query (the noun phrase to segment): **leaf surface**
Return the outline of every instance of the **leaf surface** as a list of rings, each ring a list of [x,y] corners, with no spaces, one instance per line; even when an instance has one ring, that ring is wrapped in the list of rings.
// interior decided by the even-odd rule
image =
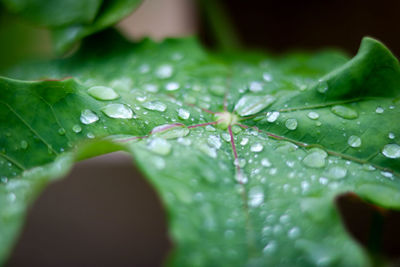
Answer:
[[[65,79],[28,82],[6,78],[0,79],[0,171],[3,183],[0,187],[0,259],[4,260],[19,229],[27,206],[45,184],[66,174],[75,161],[116,150],[128,151],[159,193],[169,214],[169,229],[176,248],[169,260],[173,266],[315,266],[367,266],[371,264],[368,255],[345,231],[334,203],[336,195],[351,191],[378,205],[390,208],[400,208],[399,183],[400,162],[397,150],[400,134],[399,78],[399,63],[381,43],[369,38],[363,40],[359,53],[351,60],[337,52],[329,51],[312,54],[289,54],[283,57],[274,57],[257,54],[212,54],[205,51],[192,39],[168,40],[158,44],[148,40],[133,45],[113,36],[105,36],[109,41],[102,47],[95,46],[102,39],[92,39],[72,58],[46,63],[33,63],[14,69],[9,75],[16,79]]]

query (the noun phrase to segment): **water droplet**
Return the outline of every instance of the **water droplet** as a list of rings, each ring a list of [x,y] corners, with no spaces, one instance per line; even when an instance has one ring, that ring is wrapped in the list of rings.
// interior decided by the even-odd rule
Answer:
[[[290,130],[295,130],[297,128],[298,124],[297,120],[293,118],[289,118],[291,119],[287,119],[285,123],[286,128]]]
[[[160,112],[164,112],[167,108],[166,104],[163,103],[158,101],[151,101],[149,102],[143,103],[143,107],[149,110],[159,111]]]
[[[271,74],[267,73],[263,73],[263,79],[267,82],[271,82],[272,81],[272,77]]]
[[[381,107],[377,107],[375,111],[377,114],[382,114],[384,111],[385,110]]]
[[[255,114],[259,112],[269,106],[275,101],[275,97],[274,97],[270,95],[259,96],[251,95],[244,95],[237,103],[235,106],[235,111],[241,116],[247,116]]]
[[[263,189],[260,187],[254,187],[250,189],[248,195],[249,198],[248,203],[250,207],[257,207],[261,204],[262,204],[264,200],[264,196]]]
[[[153,84],[146,84],[144,85],[143,86],[144,90],[151,93],[155,93],[158,92],[159,89],[157,85]]]
[[[254,81],[250,83],[249,90],[253,92],[258,92],[262,91],[263,87],[261,82]]]
[[[95,98],[99,100],[113,100],[118,98],[119,96],[112,88],[103,86],[95,86],[88,89],[88,94]]]
[[[244,146],[247,145],[247,144],[249,140],[247,137],[245,137],[241,139],[240,145]]]
[[[270,254],[276,251],[277,246],[276,241],[271,241],[264,247],[263,252],[265,254]]]
[[[75,126],[74,124],[72,128],[73,132],[78,133],[80,133],[82,130],[81,126],[77,124]]]
[[[319,118],[319,114],[316,112],[312,111],[307,114],[308,118],[315,120]]]
[[[307,166],[313,168],[321,168],[325,166],[325,158],[327,157],[327,153],[323,150],[318,148],[314,148],[308,152],[310,153],[305,157],[304,156],[303,163]]]
[[[242,158],[238,158],[234,160],[234,165],[239,167],[241,168],[245,167],[246,163],[246,160]]]
[[[197,143],[195,143],[197,148],[204,153],[212,158],[216,158],[217,156],[217,152],[215,148],[214,147],[210,147],[208,144],[201,142]]]
[[[274,111],[272,112],[268,112],[266,116],[267,117],[267,121],[271,123],[275,122],[278,118],[280,114],[278,111]]]
[[[86,109],[81,112],[80,120],[81,122],[82,123],[86,125],[91,124],[99,120],[99,117],[94,113],[91,110],[87,109]]]
[[[298,227],[295,227],[291,228],[288,232],[288,237],[292,239],[294,239],[300,236],[300,229]]]
[[[326,174],[328,177],[338,179],[344,178],[347,174],[347,169],[343,167],[339,166],[336,166],[329,168]]]
[[[172,65],[166,64],[165,65],[161,65],[161,66],[157,68],[156,72],[156,76],[161,79],[165,79],[170,78],[173,74],[173,70],[174,72]]]
[[[389,139],[390,138],[391,139],[395,139],[395,134],[391,132],[388,134]]]
[[[215,132],[216,130],[216,128],[210,125],[207,125],[205,128],[206,131],[211,132]]]
[[[27,149],[28,145],[27,141],[23,140],[22,140],[20,144],[22,149]]]
[[[360,147],[362,144],[361,138],[357,136],[353,135],[348,138],[348,143],[351,147],[356,148]]]
[[[270,161],[269,162],[268,158],[263,158],[261,161],[261,165],[265,167],[270,167],[272,165]]]
[[[119,104],[115,103],[116,104],[110,104],[102,108],[102,112],[104,112],[107,116],[111,118],[124,119],[131,119],[133,116],[133,112],[127,105],[123,104]]]
[[[59,128],[58,130],[58,134],[61,135],[65,135],[66,131],[64,128]]]
[[[165,89],[168,91],[174,91],[179,89],[180,88],[180,84],[176,82],[170,82],[166,84]]]
[[[263,145],[260,143],[256,143],[252,145],[250,149],[252,152],[261,152],[263,149]]]
[[[222,138],[227,142],[231,142],[231,137],[229,133],[224,132],[224,133],[221,134]]]
[[[186,136],[189,134],[190,130],[182,124],[166,124],[164,125],[156,126],[156,127],[152,129],[151,134],[154,134],[160,137],[167,139],[173,139]]]
[[[210,135],[207,140],[209,145],[216,148],[217,149],[219,149],[220,148],[222,144],[219,136],[214,135]]]
[[[336,105],[331,108],[331,112],[334,113],[334,114],[346,119],[354,119],[358,117],[358,114],[355,110],[345,106],[340,105]]]
[[[93,133],[89,132],[87,133],[87,137],[91,139],[95,138],[95,135]]]
[[[187,120],[190,116],[190,112],[188,110],[181,108],[179,108],[178,113],[179,118],[184,119],[182,120]]]
[[[400,158],[400,146],[396,144],[389,144],[385,145],[382,151],[382,153],[385,157],[394,159],[396,158]]]
[[[149,150],[157,154],[162,155],[164,156],[169,154],[171,151],[172,147],[170,143],[166,140],[162,138],[153,138],[148,142],[147,147]]]
[[[319,82],[316,87],[317,91],[324,94],[325,93],[328,91],[329,87],[328,88],[328,83],[326,82],[327,81],[319,80]]]

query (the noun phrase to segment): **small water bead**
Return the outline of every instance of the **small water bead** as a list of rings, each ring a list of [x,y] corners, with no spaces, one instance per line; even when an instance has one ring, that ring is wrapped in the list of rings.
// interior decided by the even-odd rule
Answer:
[[[161,102],[157,101],[150,101],[142,104],[142,106],[146,109],[154,111],[164,112],[167,108],[167,105]]]
[[[315,120],[319,118],[319,114],[316,112],[312,111],[307,114],[308,118]]]
[[[229,133],[224,132],[224,133],[221,134],[222,138],[227,142],[231,142],[231,137]]]
[[[326,174],[328,177],[338,179],[344,178],[347,174],[347,169],[343,167],[339,166],[336,166],[329,168]]]
[[[377,107],[375,111],[377,114],[382,114],[384,111],[385,110],[381,107]]]
[[[275,122],[278,118],[280,114],[278,111],[274,111],[272,112],[268,112],[266,116],[267,117],[267,121],[271,123]]]
[[[386,145],[385,145],[382,151],[382,153],[385,157],[393,159],[400,158],[400,146],[397,144],[388,144]]]
[[[300,229],[298,227],[295,227],[291,228],[288,232],[288,237],[292,239],[294,239],[300,236]]]
[[[245,137],[241,139],[240,144],[240,145],[244,146],[248,144],[249,138]]]
[[[356,148],[360,147],[362,144],[361,138],[357,136],[353,135],[348,138],[348,143],[351,147]]]
[[[387,178],[393,178],[393,173],[386,171],[381,171],[381,175]]]
[[[272,165],[268,158],[263,158],[261,161],[261,165],[265,167],[270,167]]]
[[[222,145],[221,141],[219,136],[214,135],[210,135],[207,140],[209,145],[216,148],[217,149],[219,149]]]
[[[172,65],[166,64],[165,65],[161,65],[161,66],[157,68],[156,72],[156,76],[161,79],[165,79],[170,78],[173,74],[174,69],[173,69]]]
[[[290,130],[296,130],[296,129],[298,125],[298,123],[296,119],[292,118],[288,119],[287,119],[285,123],[286,128]]]
[[[58,130],[58,134],[61,135],[65,135],[66,131],[64,128],[59,128]]]
[[[264,147],[263,146],[261,143],[256,143],[252,145],[250,149],[252,152],[260,152],[262,151]]]
[[[116,104],[110,104],[102,108],[102,112],[111,118],[124,119],[131,119],[133,116],[133,111],[127,106],[128,105],[115,103]]]
[[[304,156],[303,163],[307,166],[313,168],[321,168],[325,166],[325,160],[327,156],[327,154],[324,150],[317,148],[315,148],[310,150],[308,155],[305,158]]]
[[[102,100],[113,100],[118,98],[119,96],[112,88],[103,86],[95,86],[88,89],[88,94],[95,98],[95,99]]]
[[[93,123],[99,120],[99,117],[94,113],[90,110],[88,109],[86,109],[81,112],[80,120],[82,124],[88,125]]]
[[[147,147],[149,150],[157,154],[162,155],[164,156],[169,154],[171,152],[172,148],[171,144],[166,140],[162,138],[153,138],[148,142]]]
[[[95,137],[95,135],[93,133],[89,132],[88,132],[86,136],[90,139],[96,138]]]
[[[189,134],[190,130],[186,127],[184,125],[172,124],[164,124],[166,125],[161,125],[156,127],[152,129],[151,134],[154,134],[160,137],[167,139],[175,139],[181,137],[187,136]]]
[[[237,158],[236,160],[235,158],[234,165],[237,166],[241,168],[245,167],[246,163],[246,160],[242,158]]]
[[[165,85],[165,89],[168,91],[175,91],[179,89],[180,88],[180,84],[176,82],[170,82]]]
[[[77,124],[75,125],[73,125],[72,130],[74,133],[80,133],[82,130],[81,126]]]
[[[265,254],[270,254],[275,252],[277,248],[277,244],[276,241],[271,241],[264,247],[263,252]]]
[[[164,159],[160,157],[154,157],[152,163],[153,161],[154,166],[159,170],[161,170],[165,168],[166,164]]]
[[[248,195],[249,200],[248,201],[249,206],[254,208],[259,206],[263,203],[264,199],[264,193],[262,188],[260,187],[254,187],[250,189]]]
[[[28,145],[27,141],[23,140],[20,142],[21,149],[22,148],[23,149],[27,149]]]
[[[233,125],[232,128],[232,132],[235,134],[237,134],[242,131],[242,128],[236,125]]]
[[[159,89],[157,85],[153,84],[146,84],[144,85],[143,86],[144,90],[151,93],[155,93],[158,92]]]
[[[239,99],[235,106],[235,111],[241,116],[247,116],[255,114],[259,112],[272,104],[276,99],[274,96],[268,95],[259,96],[253,95],[245,95]]]
[[[358,117],[358,113],[355,110],[345,106],[340,105],[336,105],[331,108],[331,112],[338,116],[339,116],[346,119],[355,119]]]
[[[207,125],[205,128],[206,131],[211,132],[215,132],[216,130],[216,128],[210,125]]]
[[[395,139],[395,134],[391,132],[391,133],[388,134],[388,137],[391,139]]]
[[[178,117],[184,120],[185,120],[189,119],[190,115],[190,112],[188,110],[181,108],[179,108],[178,113]]]
[[[271,82],[272,80],[272,75],[268,73],[263,73],[263,79],[267,82]]]
[[[249,86],[249,90],[253,92],[259,92],[263,90],[263,86],[261,82],[254,81],[252,82],[251,82]]]
[[[329,88],[328,83],[326,81],[320,80],[319,81],[319,82],[316,87],[317,91],[323,94],[327,92]]]

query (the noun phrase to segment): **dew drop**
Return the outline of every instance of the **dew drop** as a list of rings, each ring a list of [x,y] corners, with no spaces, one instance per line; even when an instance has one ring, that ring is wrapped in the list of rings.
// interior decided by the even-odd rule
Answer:
[[[377,114],[382,114],[384,111],[385,110],[381,107],[377,107],[375,111]]]
[[[242,158],[237,158],[236,160],[235,158],[234,165],[237,166],[241,168],[245,167],[246,163],[246,160]]]
[[[252,145],[250,149],[252,152],[261,152],[263,149],[263,145],[260,143],[256,143]]]
[[[354,119],[358,117],[358,113],[355,110],[345,106],[340,105],[336,105],[331,108],[331,112],[338,116],[339,116],[346,119]]]
[[[88,89],[88,94],[92,96],[94,98],[100,100],[113,100],[118,98],[119,96],[112,88],[103,86],[95,86]]]
[[[250,207],[257,207],[262,204],[264,200],[264,196],[263,189],[260,187],[254,187],[250,189],[248,195],[249,198],[248,203]]]
[[[20,144],[22,149],[27,149],[28,145],[27,141],[23,140],[22,140]]]
[[[171,151],[172,147],[170,143],[166,140],[162,138],[153,138],[148,142],[147,147],[149,150],[157,154],[162,155],[164,156],[169,154]]]
[[[395,134],[391,132],[388,134],[389,139],[390,138],[391,139],[395,139]]]
[[[356,148],[360,147],[362,143],[361,138],[357,136],[353,135],[348,138],[348,143],[351,147]]]
[[[264,247],[263,252],[265,254],[270,254],[276,251],[277,246],[276,241],[271,241]]]
[[[178,113],[178,117],[184,120],[185,120],[189,119],[190,115],[190,112],[188,110],[181,108],[179,108]]]
[[[241,139],[240,144],[240,145],[244,146],[248,144],[249,139],[246,137],[245,137]]]
[[[287,129],[291,130],[295,130],[297,128],[298,124],[297,120],[293,118],[289,118],[291,119],[286,120],[285,125]]]
[[[338,179],[344,178],[347,174],[347,169],[343,167],[339,166],[336,166],[329,168],[326,174],[328,177]]]
[[[102,108],[102,112],[106,114],[107,116],[111,118],[124,119],[131,119],[133,116],[133,111],[127,106],[128,105],[115,103],[116,104],[110,104]]]
[[[179,89],[180,88],[180,84],[176,82],[170,82],[165,85],[165,89],[168,91],[175,91]]]
[[[389,144],[385,145],[382,151],[382,153],[385,157],[394,159],[396,158],[400,158],[400,146],[396,144]]]
[[[219,149],[220,148],[222,144],[219,136],[214,135],[210,135],[207,140],[209,145],[216,148],[217,149]]]
[[[152,129],[151,134],[154,134],[160,137],[167,139],[175,139],[181,137],[187,136],[188,135],[190,131],[188,128],[181,124],[166,124],[164,125],[156,126],[156,127]]]
[[[278,118],[280,114],[278,111],[274,111],[272,112],[268,112],[266,116],[267,117],[267,121],[271,123],[275,122]]]
[[[249,90],[253,92],[258,92],[262,91],[263,87],[261,82],[254,81],[252,82],[251,82],[249,86]]]
[[[61,135],[65,135],[66,131],[64,128],[59,128],[58,130],[58,134]]]
[[[144,102],[142,106],[147,109],[150,110],[156,111],[163,112],[167,109],[167,107],[164,103],[157,101],[151,101],[149,102]]]
[[[170,78],[173,74],[173,70],[174,72],[172,65],[166,64],[158,67],[156,71],[156,76],[161,79],[165,79]]]
[[[147,84],[143,85],[144,90],[151,93],[155,93],[158,92],[158,86],[154,84]]]
[[[263,158],[261,161],[261,165],[265,167],[270,167],[272,165],[268,158]]]
[[[308,118],[315,120],[319,118],[319,114],[316,112],[312,111],[307,114]]]
[[[318,83],[316,88],[318,92],[319,92],[323,94],[327,92],[329,88],[328,85],[329,84],[325,81],[321,80],[319,80],[319,83]]]
[[[86,109],[81,112],[80,120],[81,122],[82,123],[86,125],[91,124],[99,120],[99,117],[94,113],[91,110],[87,109]]]
[[[327,153],[323,150],[318,148],[313,148],[315,149],[310,150],[308,155],[305,158],[304,156],[303,163],[307,166],[313,168],[321,168],[325,166],[325,158],[327,157]]]
[[[272,77],[271,74],[267,73],[263,73],[263,79],[267,82],[271,82],[272,81]]]
[[[88,132],[86,136],[90,139],[96,138],[95,137],[95,135],[93,133],[89,132]]]
[[[276,99],[276,98],[270,95],[259,96],[251,95],[244,95],[237,103],[235,106],[235,111],[241,116],[247,116],[255,114],[259,112],[272,104]]]
[[[82,130],[81,126],[77,124],[75,125],[73,125],[72,130],[74,133],[80,133]]]
[[[298,227],[295,227],[291,228],[288,232],[288,237],[292,239],[294,239],[300,236],[300,229]]]

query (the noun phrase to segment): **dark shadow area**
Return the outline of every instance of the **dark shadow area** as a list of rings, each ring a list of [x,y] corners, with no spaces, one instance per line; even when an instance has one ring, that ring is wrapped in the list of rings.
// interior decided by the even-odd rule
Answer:
[[[131,159],[127,156],[119,154],[111,154],[82,162],[77,164],[68,177],[50,185],[37,200],[29,212],[26,223],[19,240],[6,266],[59,266],[161,266],[172,246],[167,236],[166,215],[155,192],[140,173],[132,166]]]
[[[276,1],[263,1],[221,0],[229,14],[235,29],[246,46],[254,47],[279,52],[295,49],[317,49],[327,47],[338,47],[354,55],[357,51],[362,37],[368,35],[381,40],[398,56],[400,56],[400,47],[399,20],[400,0],[385,0],[381,1],[371,0],[310,0],[300,1],[296,0]],[[203,37],[209,45],[212,39],[209,35],[210,31],[203,19],[201,32]]]
[[[400,211],[387,209],[378,206],[365,201],[353,193],[346,193],[337,197],[336,204],[338,208],[345,227],[352,237],[356,240],[371,253],[374,257],[381,258],[387,258],[400,264],[400,226]],[[393,266],[400,266],[396,264]]]

